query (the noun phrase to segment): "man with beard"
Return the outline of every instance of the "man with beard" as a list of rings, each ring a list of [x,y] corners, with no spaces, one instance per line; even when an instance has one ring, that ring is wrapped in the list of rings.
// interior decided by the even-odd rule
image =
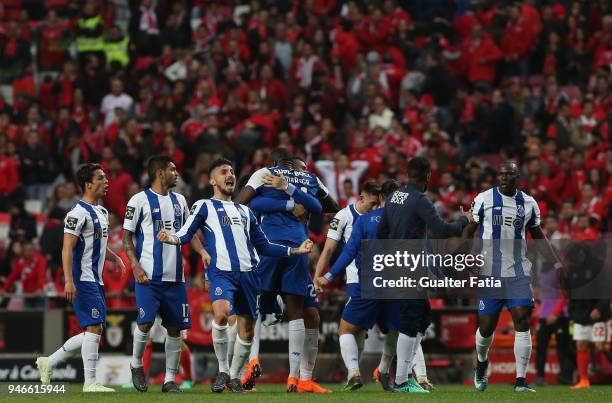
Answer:
[[[312,248],[312,241],[305,239],[297,248],[271,243],[262,230],[250,208],[232,201],[236,179],[231,162],[225,159],[219,159],[212,163],[209,174],[214,191],[213,199],[202,199],[196,202],[187,221],[177,233],[173,235],[162,229],[157,237],[161,242],[177,245],[189,242],[200,228],[205,234],[205,247],[212,257],[206,265],[208,278],[210,282],[211,298],[214,319],[212,325],[213,344],[219,364],[219,371],[212,388],[212,392],[221,393],[227,387],[234,392],[244,392],[239,374],[249,355],[255,322],[257,318],[260,286],[258,277],[254,270],[259,262],[258,253],[269,256],[284,257],[309,253]],[[228,320],[231,310],[237,317],[237,335],[231,367],[228,362]]]
[[[180,246],[165,245],[157,239],[157,234],[163,230],[174,233],[186,222],[189,212],[187,202],[183,196],[169,190],[177,185],[178,175],[174,162],[168,156],[153,156],[148,162],[148,172],[151,183],[151,187],[134,195],[128,202],[124,221],[123,244],[130,262],[136,282],[135,289],[138,310],[137,327],[134,331],[133,352],[131,366],[133,386],[140,392],[146,392],[148,388],[144,372],[142,359],[147,342],[148,335],[158,313],[161,317],[163,325],[168,332],[165,344],[166,364],[166,373],[162,392],[181,392],[175,382],[175,376],[178,371],[180,355],[183,343],[180,332],[191,327],[191,323]],[[205,260],[210,259],[198,238],[193,238],[191,244],[194,249]],[[137,246],[134,245],[133,236],[137,238]]]
[[[487,384],[488,352],[493,340],[500,312],[505,307],[509,310],[512,316],[515,331],[514,350],[516,365],[516,378],[514,391],[519,392],[536,392],[525,382],[532,348],[530,328],[530,318],[534,304],[533,291],[531,281],[531,263],[526,256],[526,232],[528,231],[534,239],[543,241],[538,249],[548,263],[558,270],[562,267],[540,227],[540,212],[536,199],[517,189],[519,178],[519,169],[515,161],[504,161],[498,171],[498,186],[487,190],[477,195],[472,205],[473,222],[464,229],[463,237],[471,239],[480,225],[479,237],[482,247],[480,252],[484,257],[484,265],[479,268],[479,276],[497,279],[503,283],[501,289],[481,289],[478,304],[478,328],[475,336],[477,363],[473,382],[477,391],[485,391]]]

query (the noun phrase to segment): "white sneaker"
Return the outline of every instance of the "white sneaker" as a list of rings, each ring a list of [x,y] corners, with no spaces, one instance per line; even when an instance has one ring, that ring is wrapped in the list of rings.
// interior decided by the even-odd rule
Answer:
[[[106,387],[96,382],[83,386],[83,391],[84,393],[91,392],[116,392],[114,389]]]
[[[49,384],[53,371],[53,369],[49,363],[48,357],[39,357],[36,359],[36,363],[40,376],[40,380],[42,384]]]

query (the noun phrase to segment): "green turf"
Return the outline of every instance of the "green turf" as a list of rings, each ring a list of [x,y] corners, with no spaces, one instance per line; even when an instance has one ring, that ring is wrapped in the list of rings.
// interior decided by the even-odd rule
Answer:
[[[284,385],[268,385],[257,385],[257,392],[241,395],[225,393],[219,395],[211,393],[208,385],[200,385],[193,389],[171,397],[161,393],[159,385],[152,385],[148,393],[139,393],[133,390],[127,391],[116,388],[119,393],[109,394],[83,394],[79,385],[70,386],[68,393],[64,395],[14,396],[0,396],[0,402],[54,401],[65,403],[87,402],[138,403],[199,402],[208,400],[216,402],[255,401],[263,401],[270,403],[290,401],[301,402],[367,402],[388,401],[402,399],[419,400],[431,402],[525,402],[531,401],[541,403],[556,402],[612,402],[612,386],[594,386],[588,390],[573,391],[566,386],[552,386],[540,387],[536,393],[515,393],[510,385],[501,385],[489,386],[486,392],[476,392],[470,386],[450,385],[439,385],[434,392],[428,395],[414,395],[383,392],[378,385],[370,384],[355,392],[342,392],[342,385],[325,385],[335,391],[327,395],[299,394],[288,394],[284,392]]]

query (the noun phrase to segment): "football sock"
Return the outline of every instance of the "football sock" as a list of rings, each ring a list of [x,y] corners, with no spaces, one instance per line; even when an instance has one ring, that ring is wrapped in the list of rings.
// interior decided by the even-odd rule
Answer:
[[[260,341],[260,337],[262,322],[262,314],[259,314],[255,323],[254,329],[254,333],[249,357],[249,361],[259,357],[259,353]]]
[[[59,349],[49,356],[48,360],[49,364],[52,368],[63,362],[65,362],[77,349],[81,348],[83,342],[84,336],[84,332],[76,335],[67,340]]]
[[[239,378],[241,370],[248,358],[251,346],[251,342],[244,341],[237,335],[236,340],[234,345],[234,349],[233,358],[231,363],[230,376],[231,379]]]
[[[590,361],[590,350],[578,350],[577,353],[577,367],[579,375],[579,380],[588,380],[588,368]]]
[[[230,363],[231,364],[234,352],[234,346],[236,341],[237,333],[237,320],[236,320],[233,325],[228,325],[228,363]]]
[[[383,348],[380,362],[378,366],[379,372],[388,374],[394,357],[396,353],[398,333],[394,331],[390,332],[384,336]]]
[[[299,378],[300,362],[304,347],[305,333],[304,319],[297,319],[295,320],[289,321],[288,335],[289,339],[289,377]]]
[[[422,346],[419,342],[415,355],[414,360],[414,372],[417,379],[426,379],[427,377],[426,365],[423,351]]]
[[[479,329],[477,329],[475,338],[476,350],[479,362],[484,362],[488,360],[488,352],[494,338],[493,334],[486,338],[482,336]]]
[[[417,337],[411,337],[401,332],[398,337],[397,346],[397,367],[395,379],[396,385],[400,385],[408,381],[410,375],[412,370],[412,364],[415,352],[418,345],[418,341]]]
[[[172,337],[167,334],[165,344],[165,349],[166,367],[164,383],[171,382],[175,382],[175,376],[179,369],[179,363],[181,352],[183,342],[180,336],[178,337]]]
[[[348,372],[347,379],[351,379],[355,374],[359,372],[359,363],[358,348],[356,339],[355,335],[351,334],[344,334],[339,337],[340,348],[342,357]]]
[[[88,385],[96,381],[96,368],[98,360],[98,353],[99,343],[101,336],[95,333],[85,332],[84,334],[81,351],[84,368],[85,385]]]
[[[531,337],[530,330],[522,332],[515,331],[514,352],[516,364],[516,378],[526,378],[527,369],[529,364],[532,348],[532,342]]]
[[[137,326],[134,331],[133,340],[133,353],[131,363],[132,368],[138,368],[143,366],[143,362],[142,359],[146,345],[148,336],[148,333],[142,332],[140,330]]]
[[[313,329],[305,329],[305,337],[303,353],[301,358],[300,365],[300,380],[311,380],[317,357],[318,353],[318,346],[319,328]]]
[[[219,372],[229,373],[228,354],[228,326],[226,325],[223,326],[219,325],[213,320],[212,325],[212,330],[213,344],[216,356],[218,360],[219,368]]]

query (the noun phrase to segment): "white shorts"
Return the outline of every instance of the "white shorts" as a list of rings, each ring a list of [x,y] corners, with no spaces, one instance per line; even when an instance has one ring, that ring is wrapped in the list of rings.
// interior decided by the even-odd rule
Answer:
[[[603,342],[607,342],[607,324],[604,322],[597,322],[592,325],[573,324],[573,340],[578,341]]]

